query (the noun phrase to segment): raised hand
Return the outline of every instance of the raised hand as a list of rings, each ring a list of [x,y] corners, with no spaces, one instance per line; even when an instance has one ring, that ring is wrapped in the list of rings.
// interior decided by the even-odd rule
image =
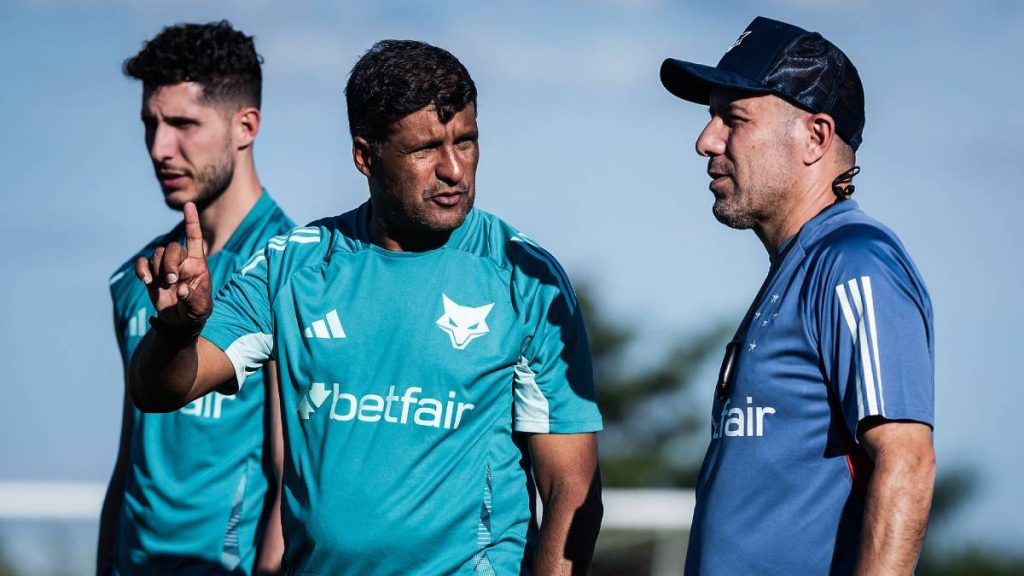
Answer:
[[[164,247],[156,248],[151,259],[141,257],[136,260],[135,269],[137,277],[145,284],[159,319],[171,327],[186,332],[199,331],[212,311],[212,295],[211,280],[206,261],[203,238],[196,205],[190,202],[183,209],[187,243],[185,247],[175,241]]]

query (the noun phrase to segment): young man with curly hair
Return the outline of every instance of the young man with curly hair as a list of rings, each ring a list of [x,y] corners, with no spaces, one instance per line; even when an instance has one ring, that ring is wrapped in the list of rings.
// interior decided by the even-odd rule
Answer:
[[[271,573],[279,570],[282,549],[279,514],[280,421],[273,367],[250,374],[241,392],[232,396],[213,391],[190,399],[190,403],[165,413],[141,413],[125,401],[119,453],[102,511],[97,570],[99,574],[232,574]],[[124,75],[143,81],[141,117],[148,152],[167,206],[175,210],[194,203],[203,227],[202,237],[192,239],[188,247],[206,254],[214,287],[221,285],[257,249],[294,226],[262,187],[254,166],[253,147],[261,123],[261,62],[251,39],[225,21],[207,24],[182,24],[166,28],[123,64]],[[183,224],[155,239],[118,269],[110,280],[116,336],[126,367],[156,312],[146,288],[132,274],[136,257],[159,260],[167,243],[186,240]]]

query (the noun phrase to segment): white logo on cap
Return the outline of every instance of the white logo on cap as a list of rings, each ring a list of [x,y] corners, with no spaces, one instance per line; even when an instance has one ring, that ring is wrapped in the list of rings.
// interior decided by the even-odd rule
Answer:
[[[727,53],[737,46],[739,46],[746,37],[752,33],[749,30],[742,33],[730,46],[726,51]]]

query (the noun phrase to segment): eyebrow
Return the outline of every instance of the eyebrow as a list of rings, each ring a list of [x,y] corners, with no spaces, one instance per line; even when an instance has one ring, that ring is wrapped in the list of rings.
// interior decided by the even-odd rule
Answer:
[[[748,107],[738,103],[735,101],[731,101],[727,107],[731,112],[735,113],[739,113],[744,115],[748,115],[752,112]]]
[[[162,117],[164,121],[169,123],[178,122],[200,122],[199,118],[197,116],[189,115],[170,115]],[[140,115],[140,119],[144,121],[156,119],[157,115],[144,111]]]
[[[723,104],[724,103],[709,102],[709,113],[712,115],[726,113],[743,115],[748,116],[752,114],[750,108],[741,104],[735,100],[731,100]]]

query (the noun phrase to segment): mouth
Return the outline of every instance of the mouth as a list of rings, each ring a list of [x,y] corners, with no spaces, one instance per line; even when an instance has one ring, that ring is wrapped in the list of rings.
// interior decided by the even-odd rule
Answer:
[[[727,174],[712,171],[708,171],[708,174],[712,181],[709,184],[709,188],[712,192],[716,192],[716,187],[719,187],[723,185],[729,177]]]
[[[187,172],[175,170],[161,169],[157,169],[157,178],[163,188],[168,189],[176,189],[184,186],[189,176]]]
[[[452,191],[448,192],[433,193],[426,198],[437,205],[447,208],[457,206],[461,202],[462,197],[466,195],[466,191]]]

